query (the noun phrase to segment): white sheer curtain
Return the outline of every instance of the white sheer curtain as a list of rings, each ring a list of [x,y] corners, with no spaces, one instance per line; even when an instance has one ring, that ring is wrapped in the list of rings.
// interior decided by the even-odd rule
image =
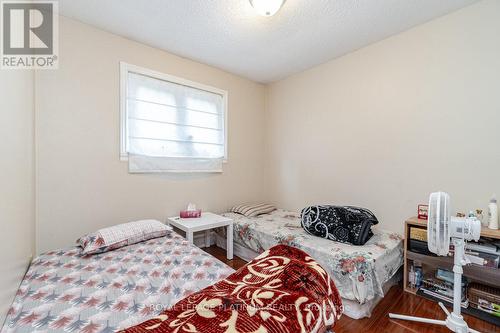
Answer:
[[[149,172],[222,172],[222,164],[225,154],[225,124],[224,99],[222,95],[204,90],[135,73],[129,72],[127,78],[126,112],[127,116],[127,151],[129,155],[129,171],[138,173]]]

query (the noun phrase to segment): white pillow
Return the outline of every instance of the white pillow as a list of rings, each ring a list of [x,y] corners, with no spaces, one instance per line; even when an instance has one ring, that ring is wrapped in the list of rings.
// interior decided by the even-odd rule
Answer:
[[[77,240],[77,244],[81,246],[83,254],[94,254],[106,252],[112,250],[154,238],[162,237],[170,233],[172,229],[171,227],[156,220],[142,220],[138,221],[125,223],[101,229],[95,232],[85,235]]]

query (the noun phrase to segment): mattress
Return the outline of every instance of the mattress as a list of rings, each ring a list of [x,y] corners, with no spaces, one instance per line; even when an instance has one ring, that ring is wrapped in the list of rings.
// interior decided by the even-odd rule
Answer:
[[[382,300],[382,296],[377,296],[373,299],[365,302],[366,303],[361,304],[356,300],[352,300],[341,298],[344,306],[344,315],[345,315],[353,319],[359,319],[367,317],[371,317],[372,311],[378,303]],[[234,254],[242,259],[246,261],[250,261],[259,255],[259,254],[252,250],[239,244],[234,244]],[[402,277],[402,267],[388,282],[383,285],[383,291],[385,295],[393,286],[398,285]],[[226,239],[221,235],[216,233],[216,245],[221,248],[226,248]]]
[[[396,273],[403,263],[403,245],[402,238],[399,234],[382,230],[377,228],[373,228],[374,235],[364,246],[356,246],[332,241],[307,234],[301,227],[299,213],[279,209],[269,214],[264,214],[257,217],[247,218],[242,215],[233,213],[226,213],[222,215],[234,219],[234,236],[235,248],[240,247],[247,248],[257,253],[261,253],[278,244],[285,244],[299,248],[306,252],[328,271],[335,283],[343,299],[355,301],[360,304],[364,304],[384,295],[383,287]],[[216,232],[220,234],[226,231],[221,229]]]
[[[185,241],[180,235],[173,233],[167,236],[150,240],[98,255],[82,256],[79,246],[46,253],[36,258],[32,263],[18,290],[1,332],[70,332],[107,333],[132,326],[155,316],[181,299],[228,276],[235,271],[212,256]]]

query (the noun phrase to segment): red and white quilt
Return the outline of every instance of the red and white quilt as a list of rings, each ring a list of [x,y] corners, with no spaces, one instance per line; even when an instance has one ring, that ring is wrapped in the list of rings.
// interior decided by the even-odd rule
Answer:
[[[197,333],[278,333],[298,332],[305,333],[321,333],[332,327],[342,314],[343,308],[340,296],[332,280],[323,268],[304,252],[298,249],[284,245],[279,245],[268,250],[225,279],[185,298],[156,317],[121,332],[126,333],[152,332],[157,333],[179,333],[184,332]]]

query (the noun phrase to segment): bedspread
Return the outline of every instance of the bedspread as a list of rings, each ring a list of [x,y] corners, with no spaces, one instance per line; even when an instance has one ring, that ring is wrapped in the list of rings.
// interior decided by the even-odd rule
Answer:
[[[21,284],[14,301],[8,313],[2,332],[61,332],[108,333],[133,325],[153,317],[177,301],[230,275],[234,270],[198,248],[190,244],[177,234],[173,233],[167,236],[132,245],[102,254],[83,256],[79,247],[49,252],[39,256],[34,260]]]
[[[286,245],[278,245],[265,252],[227,278],[184,299],[157,317],[123,331],[122,333],[176,333],[181,332],[204,333],[247,333],[251,332],[270,333],[289,333],[293,332],[322,333],[334,325],[341,315],[343,310],[341,298],[334,284],[324,269],[303,251]]]
[[[332,277],[342,297],[351,300],[355,300],[362,304],[379,296],[383,296],[382,286],[396,273],[403,263],[403,254],[402,237],[398,234],[373,228],[374,235],[364,246],[356,246],[332,241],[307,234],[301,226],[299,213],[279,209],[271,213],[249,218],[233,213],[226,213],[222,215],[234,219],[234,241],[239,244],[256,252],[260,253],[278,244],[286,244],[296,247],[305,251],[327,270]],[[217,232],[224,232],[222,229]]]

